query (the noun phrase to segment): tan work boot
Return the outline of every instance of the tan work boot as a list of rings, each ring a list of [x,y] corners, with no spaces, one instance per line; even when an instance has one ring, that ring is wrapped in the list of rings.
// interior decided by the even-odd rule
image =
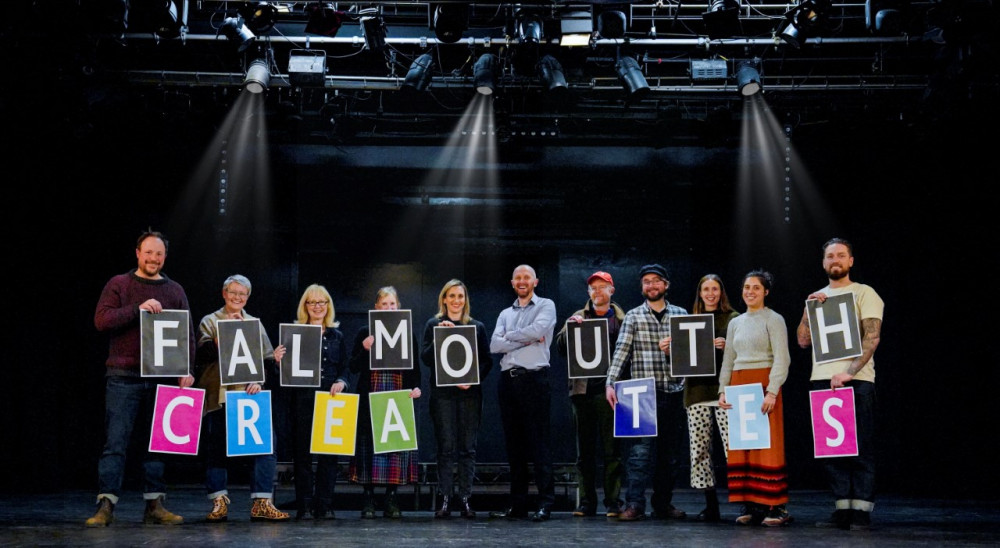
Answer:
[[[183,517],[172,513],[165,508],[162,503],[163,498],[162,496],[155,499],[147,500],[143,520],[143,524],[152,524],[175,525],[183,523]]]
[[[95,515],[87,519],[85,523],[87,527],[100,527],[110,525],[114,519],[113,513],[114,505],[107,497],[100,497]]]
[[[289,519],[289,514],[278,510],[273,504],[270,498],[254,498],[253,505],[251,511],[251,521],[284,521]]]
[[[213,499],[213,509],[210,513],[206,515],[206,520],[210,522],[217,522],[226,521],[228,516],[228,506],[231,500],[225,495],[221,495]]]

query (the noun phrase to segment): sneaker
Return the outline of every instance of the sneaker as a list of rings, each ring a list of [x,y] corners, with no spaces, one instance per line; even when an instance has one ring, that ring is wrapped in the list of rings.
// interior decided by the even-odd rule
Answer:
[[[762,525],[770,527],[777,527],[785,525],[791,521],[792,519],[783,505],[779,505],[771,508],[766,517],[761,521]]]
[[[818,528],[835,528],[847,530],[851,528],[852,515],[852,511],[848,509],[839,509],[834,511],[828,520],[819,521],[814,524]]]
[[[606,508],[606,517],[618,518],[622,512],[621,503],[616,502]]]
[[[588,504],[582,504],[574,510],[572,515],[578,517],[591,517],[596,515],[596,508]]]
[[[183,523],[183,518],[168,511],[162,504],[163,497],[161,496],[155,499],[147,500],[143,520],[144,524],[176,525]]]
[[[756,525],[761,523],[765,516],[754,504],[745,504],[741,510],[740,514],[736,519],[736,524],[741,525]]]
[[[114,510],[114,504],[106,497],[100,497],[95,515],[87,519],[85,523],[87,527],[102,527],[110,525],[114,520],[113,512]]]
[[[851,510],[851,522],[848,528],[853,531],[866,531],[870,529],[871,525],[871,514],[872,513],[860,510]]]
[[[228,516],[228,506],[231,500],[225,495],[221,495],[213,499],[213,508],[211,512],[206,515],[206,520],[210,522],[217,522],[226,521]]]
[[[634,505],[628,505],[623,512],[622,512],[616,517],[620,521],[634,521],[642,519],[645,517],[645,512]]]
[[[289,513],[278,510],[273,504],[270,498],[255,498],[251,510],[251,521],[284,521],[290,518]]]

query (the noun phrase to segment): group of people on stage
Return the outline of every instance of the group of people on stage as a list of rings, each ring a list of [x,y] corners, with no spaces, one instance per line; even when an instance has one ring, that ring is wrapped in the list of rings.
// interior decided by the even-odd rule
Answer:
[[[475,326],[478,348],[480,381],[493,369],[492,354],[500,355],[497,392],[510,472],[510,504],[490,517],[548,521],[555,501],[550,439],[550,347],[563,352],[569,324],[604,317],[614,349],[606,378],[570,379],[568,389],[576,427],[579,505],[572,515],[595,516],[602,501],[606,516],[632,522],[646,517],[646,489],[652,487],[651,516],[664,519],[685,519],[686,513],[671,504],[679,453],[689,438],[691,487],[704,491],[706,506],[696,517],[701,521],[721,521],[711,447],[716,431],[728,448],[726,386],[760,383],[766,390],[761,412],[769,417],[770,448],[726,451],[728,501],[742,504],[736,523],[780,526],[790,522],[784,443],[782,386],[789,373],[788,331],[783,317],[764,304],[774,282],[769,272],[753,270],[742,279],[743,314],[734,311],[719,275],[707,274],[698,281],[692,313],[714,315],[717,376],[680,378],[670,376],[670,317],[689,313],[666,299],[669,280],[665,267],[651,263],[640,268],[639,283],[644,302],[627,312],[614,302],[615,282],[607,271],[594,272],[587,280],[588,298],[583,308],[570,315],[556,336],[556,304],[534,292],[540,281],[531,265],[516,266],[510,282],[517,298],[498,317],[492,333],[471,315],[469,289],[458,279],[449,280],[439,292],[438,312],[426,322],[419,350],[420,361],[434,374],[434,328],[440,326]],[[190,310],[183,288],[162,273],[168,245],[162,233],[146,231],[136,243],[138,268],[112,278],[103,289],[95,315],[95,326],[110,336],[106,380],[106,441],[99,463],[98,507],[87,526],[110,525],[122,486],[125,455],[133,428],[149,428],[157,379],[140,376],[139,311]],[[376,486],[386,489],[381,508],[385,517],[401,518],[396,487],[417,481],[417,451],[374,452],[367,393],[409,389],[409,398],[421,398],[421,370],[371,370],[369,357],[374,337],[363,327],[349,352],[326,287],[308,285],[299,301],[295,322],[322,326],[321,389],[335,395],[349,390],[361,395],[356,453],[351,459],[347,479],[363,486],[362,519],[377,516]],[[850,281],[854,250],[849,242],[836,238],[824,244],[823,266],[831,283],[807,298],[819,300],[853,291],[862,331],[862,356],[814,365],[811,378],[816,389],[854,387],[860,456],[824,459],[836,502],[832,518],[816,525],[845,528],[867,528],[874,503],[874,351],[879,342],[883,303],[871,287]],[[207,494],[213,505],[205,520],[226,521],[229,512],[223,408],[226,390],[261,391],[260,383],[223,387],[219,378],[218,320],[254,319],[245,309],[253,288],[250,279],[235,273],[222,283],[223,307],[204,317],[191,339],[192,374],[177,380],[180,386],[206,389],[203,426]],[[436,439],[438,480],[442,498],[434,502],[435,518],[476,517],[471,501],[483,400],[482,385],[438,386],[432,377],[430,409]],[[314,391],[293,389],[290,404],[297,519],[333,517],[333,497],[338,467],[336,456],[310,454]],[[652,377],[656,394],[657,435],[624,441],[614,437],[615,381]],[[272,503],[277,458],[273,454],[253,456],[251,520],[284,521],[292,517]],[[164,464],[155,452],[144,453],[144,523],[178,524],[184,519],[165,508]],[[374,310],[397,310],[401,304],[396,290],[389,285],[377,291]],[[286,348],[273,345],[262,330],[265,363],[272,368],[285,357]],[[806,312],[796,330],[800,346],[812,344]],[[603,464],[603,501],[597,496],[599,462]],[[528,489],[533,475],[538,498],[531,504]]]

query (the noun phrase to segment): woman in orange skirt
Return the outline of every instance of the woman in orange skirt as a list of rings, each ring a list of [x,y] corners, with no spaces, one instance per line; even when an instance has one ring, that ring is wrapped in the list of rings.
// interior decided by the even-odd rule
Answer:
[[[764,306],[764,301],[771,288],[773,278],[769,272],[753,271],[745,275],[742,293],[748,311],[730,321],[720,377],[720,407],[727,410],[733,407],[726,402],[724,387],[760,383],[766,391],[761,411],[768,416],[770,435],[770,447],[766,449],[742,450],[730,450],[728,454],[728,485],[730,502],[742,502],[744,506],[736,522],[743,525],[760,524],[767,526],[781,526],[792,520],[786,509],[789,496],[784,446],[783,401],[780,388],[787,378],[790,361],[786,323],[781,315]]]

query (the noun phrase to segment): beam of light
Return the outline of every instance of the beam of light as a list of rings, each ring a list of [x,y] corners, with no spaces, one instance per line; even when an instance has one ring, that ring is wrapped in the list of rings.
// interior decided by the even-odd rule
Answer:
[[[207,234],[215,233],[216,245],[227,246],[245,230],[268,230],[272,225],[272,190],[263,94],[240,93],[213,137],[187,182],[171,214],[177,232],[185,233],[189,240],[203,240]],[[227,182],[226,215],[219,215],[219,176],[222,169],[226,170]],[[266,265],[273,250],[252,247],[255,259]],[[218,262],[226,261],[227,257],[212,255]],[[243,241],[249,250],[253,243],[244,237]]]
[[[820,197],[806,168],[785,130],[770,110],[761,93],[744,99],[739,166],[739,179],[734,214],[733,238],[736,254],[744,266],[759,260],[777,261],[793,251],[794,226],[803,223],[829,227],[831,215]]]
[[[493,199],[497,196],[499,184],[493,103],[493,97],[475,94],[434,162],[434,168],[427,173],[421,185],[422,204],[408,206],[395,226],[391,244],[390,257],[401,256],[408,251],[424,249],[420,254],[440,254],[439,246],[455,238],[459,239],[480,234],[495,234],[499,226],[499,208]],[[432,206],[431,196],[456,199],[434,200],[445,205]],[[432,235],[427,234],[428,226],[442,229]],[[475,209],[464,204],[476,203]]]

